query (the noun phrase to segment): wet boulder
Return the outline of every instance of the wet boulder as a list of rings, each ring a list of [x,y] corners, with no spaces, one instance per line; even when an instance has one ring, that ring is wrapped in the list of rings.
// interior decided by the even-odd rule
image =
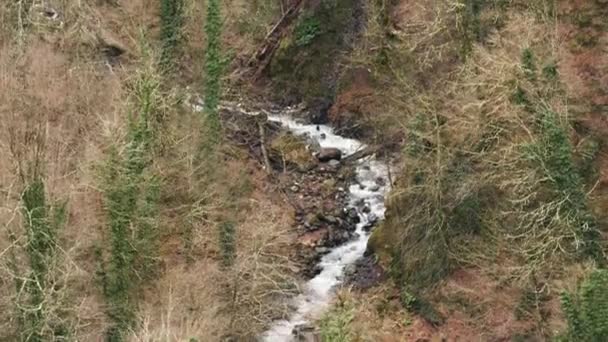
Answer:
[[[308,106],[308,110],[310,113],[310,119],[311,123],[316,124],[326,124],[328,121],[328,113],[333,103],[330,99],[323,98],[319,98],[312,101]]]
[[[294,341],[301,342],[320,342],[321,340],[319,337],[319,335],[314,326],[307,324],[296,325],[292,331],[292,335],[294,336]]]
[[[337,169],[339,168],[341,164],[339,160],[333,159],[328,162],[328,165],[330,168]]]
[[[362,228],[366,231],[370,231],[375,225],[378,221],[378,216],[373,213],[369,213],[367,216],[367,219],[365,224]]]
[[[358,214],[357,210],[358,209],[350,207],[352,208],[344,209],[343,214],[343,218],[347,220],[349,222],[351,222],[355,224],[360,222],[360,218]]]
[[[317,159],[321,162],[328,162],[332,160],[341,160],[342,156],[342,151],[336,148],[321,148],[317,154]]]

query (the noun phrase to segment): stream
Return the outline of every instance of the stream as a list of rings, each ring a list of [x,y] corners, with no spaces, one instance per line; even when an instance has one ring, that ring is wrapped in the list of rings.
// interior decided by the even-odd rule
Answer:
[[[319,274],[304,284],[301,294],[294,299],[295,310],[288,319],[276,321],[268,331],[262,336],[262,341],[273,342],[287,342],[295,340],[292,331],[298,326],[318,319],[329,306],[333,298],[335,285],[341,284],[345,268],[353,264],[362,257],[366,249],[369,235],[363,228],[371,221],[383,219],[385,211],[384,199],[390,188],[387,166],[371,156],[358,161],[356,165],[356,181],[349,186],[348,199],[349,207],[361,208],[361,200],[369,210],[357,210],[360,220],[357,224],[355,238],[333,249],[327,254],[323,256],[319,264],[322,270]],[[366,147],[360,141],[343,137],[334,133],[330,126],[324,125],[302,124],[287,115],[269,115],[268,119],[281,124],[296,135],[307,135],[318,142],[322,148],[337,148],[341,150],[343,157],[350,155]]]

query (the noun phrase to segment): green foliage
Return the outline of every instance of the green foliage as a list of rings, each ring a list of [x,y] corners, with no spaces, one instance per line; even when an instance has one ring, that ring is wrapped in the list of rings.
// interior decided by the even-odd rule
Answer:
[[[277,50],[269,70],[276,86],[278,96],[282,97],[287,93],[301,100],[307,101],[319,98],[327,98],[332,96],[335,89],[335,80],[328,76],[332,74],[341,55],[351,47],[349,36],[355,34],[355,22],[359,19],[356,14],[358,1],[350,0],[324,0],[302,12],[291,35],[282,40],[281,45]]]
[[[432,304],[420,296],[416,296],[407,291],[406,287],[402,287],[400,299],[402,304],[407,310],[411,312],[419,315],[430,323],[434,325],[439,325],[443,323],[444,319],[435,309]]]
[[[506,6],[509,4],[509,0],[460,0],[460,14],[459,12],[460,22],[459,29],[461,37],[461,55],[466,58],[471,53],[474,43],[482,43],[489,34],[491,29],[496,28],[500,28],[503,24]],[[493,10],[491,16],[482,16],[483,10]]]
[[[322,341],[341,342],[347,342],[352,341],[353,337],[350,331],[350,324],[354,317],[354,307],[349,303],[340,303],[330,311],[324,315],[320,323],[320,332]]]
[[[26,251],[29,258],[30,273],[26,280],[17,280],[17,286],[25,289],[24,303],[19,303],[21,316],[19,321],[23,323],[21,334],[23,340],[32,341],[43,341],[49,337],[46,317],[48,306],[54,304],[49,302],[46,296],[47,291],[56,285],[47,280],[50,271],[56,261],[57,233],[64,224],[66,217],[66,211],[65,204],[48,207],[44,182],[38,171],[34,176],[28,181],[22,194],[24,225],[26,230],[27,242]],[[65,333],[63,327],[58,324],[51,327],[53,331],[52,338],[61,339]]]
[[[314,38],[318,36],[321,32],[321,25],[317,17],[312,16],[308,16],[299,22],[295,29],[294,36],[295,34],[295,44],[300,47],[308,45],[312,42]]]
[[[564,337],[566,341],[587,342],[598,342],[605,341],[608,334],[608,271],[603,269],[593,271],[575,294],[565,292],[562,296],[562,307],[566,315],[568,324],[568,331]]]
[[[232,265],[236,257],[236,234],[235,223],[227,221],[227,222],[221,222],[218,228],[219,232],[219,243],[222,259],[223,266],[228,267]]]
[[[559,79],[559,73],[557,64],[555,62],[551,62],[544,66],[542,70],[542,73],[546,80],[550,81],[554,81],[558,79]]]
[[[464,233],[468,232],[475,233],[480,233],[483,227],[483,223],[481,220],[482,204],[478,193],[471,193],[460,200],[450,213],[450,223],[454,230]]]
[[[160,28],[161,50],[161,66],[165,69],[170,68],[174,63],[178,51],[182,33],[184,4],[184,0],[160,0],[161,7],[160,10]]]
[[[523,107],[529,108],[531,103],[530,102],[527,96],[526,92],[521,86],[517,86],[514,91],[510,98],[512,102],[518,105],[525,106]]]
[[[395,232],[393,237],[386,237],[386,242],[392,246],[392,257],[391,274],[408,293],[419,295],[448,274],[454,263],[452,252],[459,240],[482,231],[483,227],[481,214],[485,211],[487,204],[480,187],[471,181],[472,167],[470,157],[462,153],[451,153],[444,151],[441,139],[442,119],[438,116],[418,114],[408,124],[408,140],[405,152],[408,165],[415,165],[400,181],[401,191],[391,197],[388,203],[390,211],[381,229]],[[409,209],[413,204],[418,209],[413,213]],[[422,304],[421,309],[427,307]]]
[[[579,172],[584,179],[589,182],[589,181],[594,182],[594,179],[597,175],[598,170],[594,167],[594,163],[600,151],[601,147],[600,143],[596,137],[591,137],[582,141],[577,148],[579,167],[578,165]]]
[[[537,70],[535,57],[534,54],[530,48],[527,48],[523,50],[522,55],[522,67],[527,78],[532,81],[536,79],[536,74]]]
[[[472,51],[473,42],[477,41],[481,41],[482,30],[480,16],[484,0],[462,0],[462,19],[461,28],[463,39],[462,51],[464,56],[468,55]]]
[[[412,157],[416,157],[425,152],[426,148],[423,133],[426,128],[427,121],[423,113],[418,113],[411,121],[408,126],[407,141],[405,147],[405,151],[408,155]]]
[[[207,19],[205,25],[205,32],[207,40],[207,45],[205,63],[205,70],[206,86],[204,94],[204,104],[206,113],[211,116],[216,116],[221,94],[221,83],[222,68],[221,43],[222,24],[221,9],[219,0],[208,0],[207,15]]]
[[[205,31],[207,42],[207,46],[205,54],[205,78],[204,101],[204,111],[205,117],[202,124],[201,130],[200,153],[199,160],[211,158],[212,155],[221,138],[221,127],[218,109],[221,96],[221,80],[224,62],[222,57],[221,48],[222,21],[220,0],[207,0],[207,14],[205,26]]]
[[[125,339],[125,333],[135,324],[136,296],[135,290],[143,279],[151,275],[155,268],[158,250],[157,208],[160,186],[158,178],[152,169],[153,161],[152,150],[155,138],[154,125],[155,114],[158,110],[158,104],[160,82],[150,69],[139,74],[134,82],[133,97],[137,116],[130,115],[126,140],[123,149],[118,149],[115,145],[110,151],[108,160],[103,171],[105,203],[108,222],[110,245],[109,265],[100,267],[104,294],[108,302],[108,315],[114,324],[107,330],[107,340],[112,341],[121,341]]]
[[[575,249],[582,254],[593,258],[599,262],[604,262],[599,241],[600,235],[594,218],[588,209],[586,195],[584,191],[582,178],[574,164],[573,149],[567,133],[558,120],[557,114],[548,109],[543,109],[540,114],[538,129],[538,138],[536,143],[524,146],[523,156],[537,167],[538,171],[542,173],[543,182],[547,184],[551,190],[551,196],[557,205],[552,207],[548,213],[550,215],[563,218],[567,229],[573,233],[577,244]],[[578,247],[578,243],[582,243],[582,247]]]

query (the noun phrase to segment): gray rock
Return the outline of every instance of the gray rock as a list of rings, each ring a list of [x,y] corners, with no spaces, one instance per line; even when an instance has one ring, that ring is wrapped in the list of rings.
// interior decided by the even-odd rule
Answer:
[[[341,164],[339,160],[338,160],[333,159],[328,162],[328,164],[329,166],[336,169],[340,167]]]
[[[307,324],[301,324],[303,325],[298,325],[292,330],[292,334],[294,337],[295,341],[300,342],[320,342],[319,336],[314,326]]]
[[[350,209],[345,209],[345,213],[344,217],[349,221],[351,222],[358,223],[360,220],[359,216],[357,212],[356,208],[348,208]]]
[[[380,186],[379,185],[375,185],[371,187],[370,190],[370,191],[375,192],[379,191],[380,190]]]
[[[317,155],[317,159],[321,162],[327,162],[331,160],[340,160],[342,156],[342,151],[336,148],[321,148],[321,149]]]
[[[370,213],[367,217],[367,221],[364,227],[362,228],[366,231],[369,231],[374,227],[378,220],[378,216],[373,213]]]
[[[331,224],[335,224],[338,223],[338,219],[336,217],[329,215],[325,215],[322,217],[323,221],[324,221]]]

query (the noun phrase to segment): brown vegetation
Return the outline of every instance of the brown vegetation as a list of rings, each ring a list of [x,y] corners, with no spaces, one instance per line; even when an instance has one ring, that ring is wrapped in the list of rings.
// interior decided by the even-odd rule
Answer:
[[[65,227],[60,233],[60,255],[56,266],[55,293],[49,293],[50,311],[59,313],[52,320],[61,320],[76,340],[102,340],[109,323],[99,277],[99,251],[107,240],[107,222],[100,173],[111,146],[119,147],[127,132],[128,115],[134,110],[133,86],[140,72],[156,72],[150,61],[156,53],[158,8],[145,1],[87,3],[61,0],[28,11],[22,8],[32,2],[24,0],[0,8],[0,115],[2,123],[0,137],[0,219],[2,223],[0,235],[0,340],[17,338],[15,279],[27,274],[20,196],[24,183],[17,175],[18,165],[27,166],[33,155],[32,136],[43,140],[43,174],[49,198],[67,202],[68,217]],[[215,180],[211,187],[202,187],[195,176],[196,168],[193,164],[200,113],[194,112],[182,100],[197,93],[202,83],[203,1],[188,1],[186,8],[185,43],[179,63],[180,82],[163,81],[158,114],[161,136],[154,152],[154,169],[162,180],[159,220],[161,247],[156,278],[146,282],[138,296],[137,327],[131,332],[132,341],[196,339],[213,342],[228,333],[245,338],[257,334],[274,318],[279,317],[286,308],[269,304],[297,290],[291,275],[288,245],[293,239],[287,230],[294,215],[279,192],[270,187],[259,165],[250,161],[245,153],[228,142],[222,149],[222,162],[217,164],[221,178]],[[232,0],[225,8],[226,28],[224,38],[227,52],[237,51],[236,60],[252,51],[276,16],[277,7]],[[236,223],[238,251],[234,265],[230,270],[222,269],[218,249],[217,218],[231,214]],[[16,234],[16,242],[8,232]]]
[[[482,2],[478,14],[467,12],[469,2],[397,1],[389,11],[389,25],[383,25],[382,6],[371,14],[366,35],[351,57],[354,72],[346,74],[346,83],[331,114],[338,124],[342,118],[364,125],[366,134],[384,138],[394,136],[403,138],[403,170],[397,176],[397,184],[389,199],[386,222],[373,233],[370,246],[396,280],[401,293],[385,292],[385,297],[395,296],[437,327],[425,328],[417,322],[409,328],[414,333],[427,331],[410,339],[484,340],[527,339],[540,340],[557,335],[565,330],[558,293],[571,288],[593,268],[578,259],[572,248],[571,222],[555,217],[547,228],[539,219],[559,203],[549,201],[545,182],[522,153],[526,148],[541,141],[534,118],[539,108],[550,108],[572,142],[565,142],[576,163],[585,160],[583,155],[592,154],[589,172],[583,182],[589,208],[605,237],[606,190],[603,184],[605,166],[604,97],[605,65],[600,43],[593,45],[579,38],[584,37],[600,42],[604,41],[606,29],[599,19],[603,10],[592,2],[562,2],[554,9],[546,2]],[[372,77],[361,86],[351,75],[366,69]],[[350,94],[373,85],[365,100]],[[573,24],[574,17],[586,23],[581,27]],[[354,317],[353,326],[367,322]],[[576,164],[577,170],[585,170],[584,164]]]

